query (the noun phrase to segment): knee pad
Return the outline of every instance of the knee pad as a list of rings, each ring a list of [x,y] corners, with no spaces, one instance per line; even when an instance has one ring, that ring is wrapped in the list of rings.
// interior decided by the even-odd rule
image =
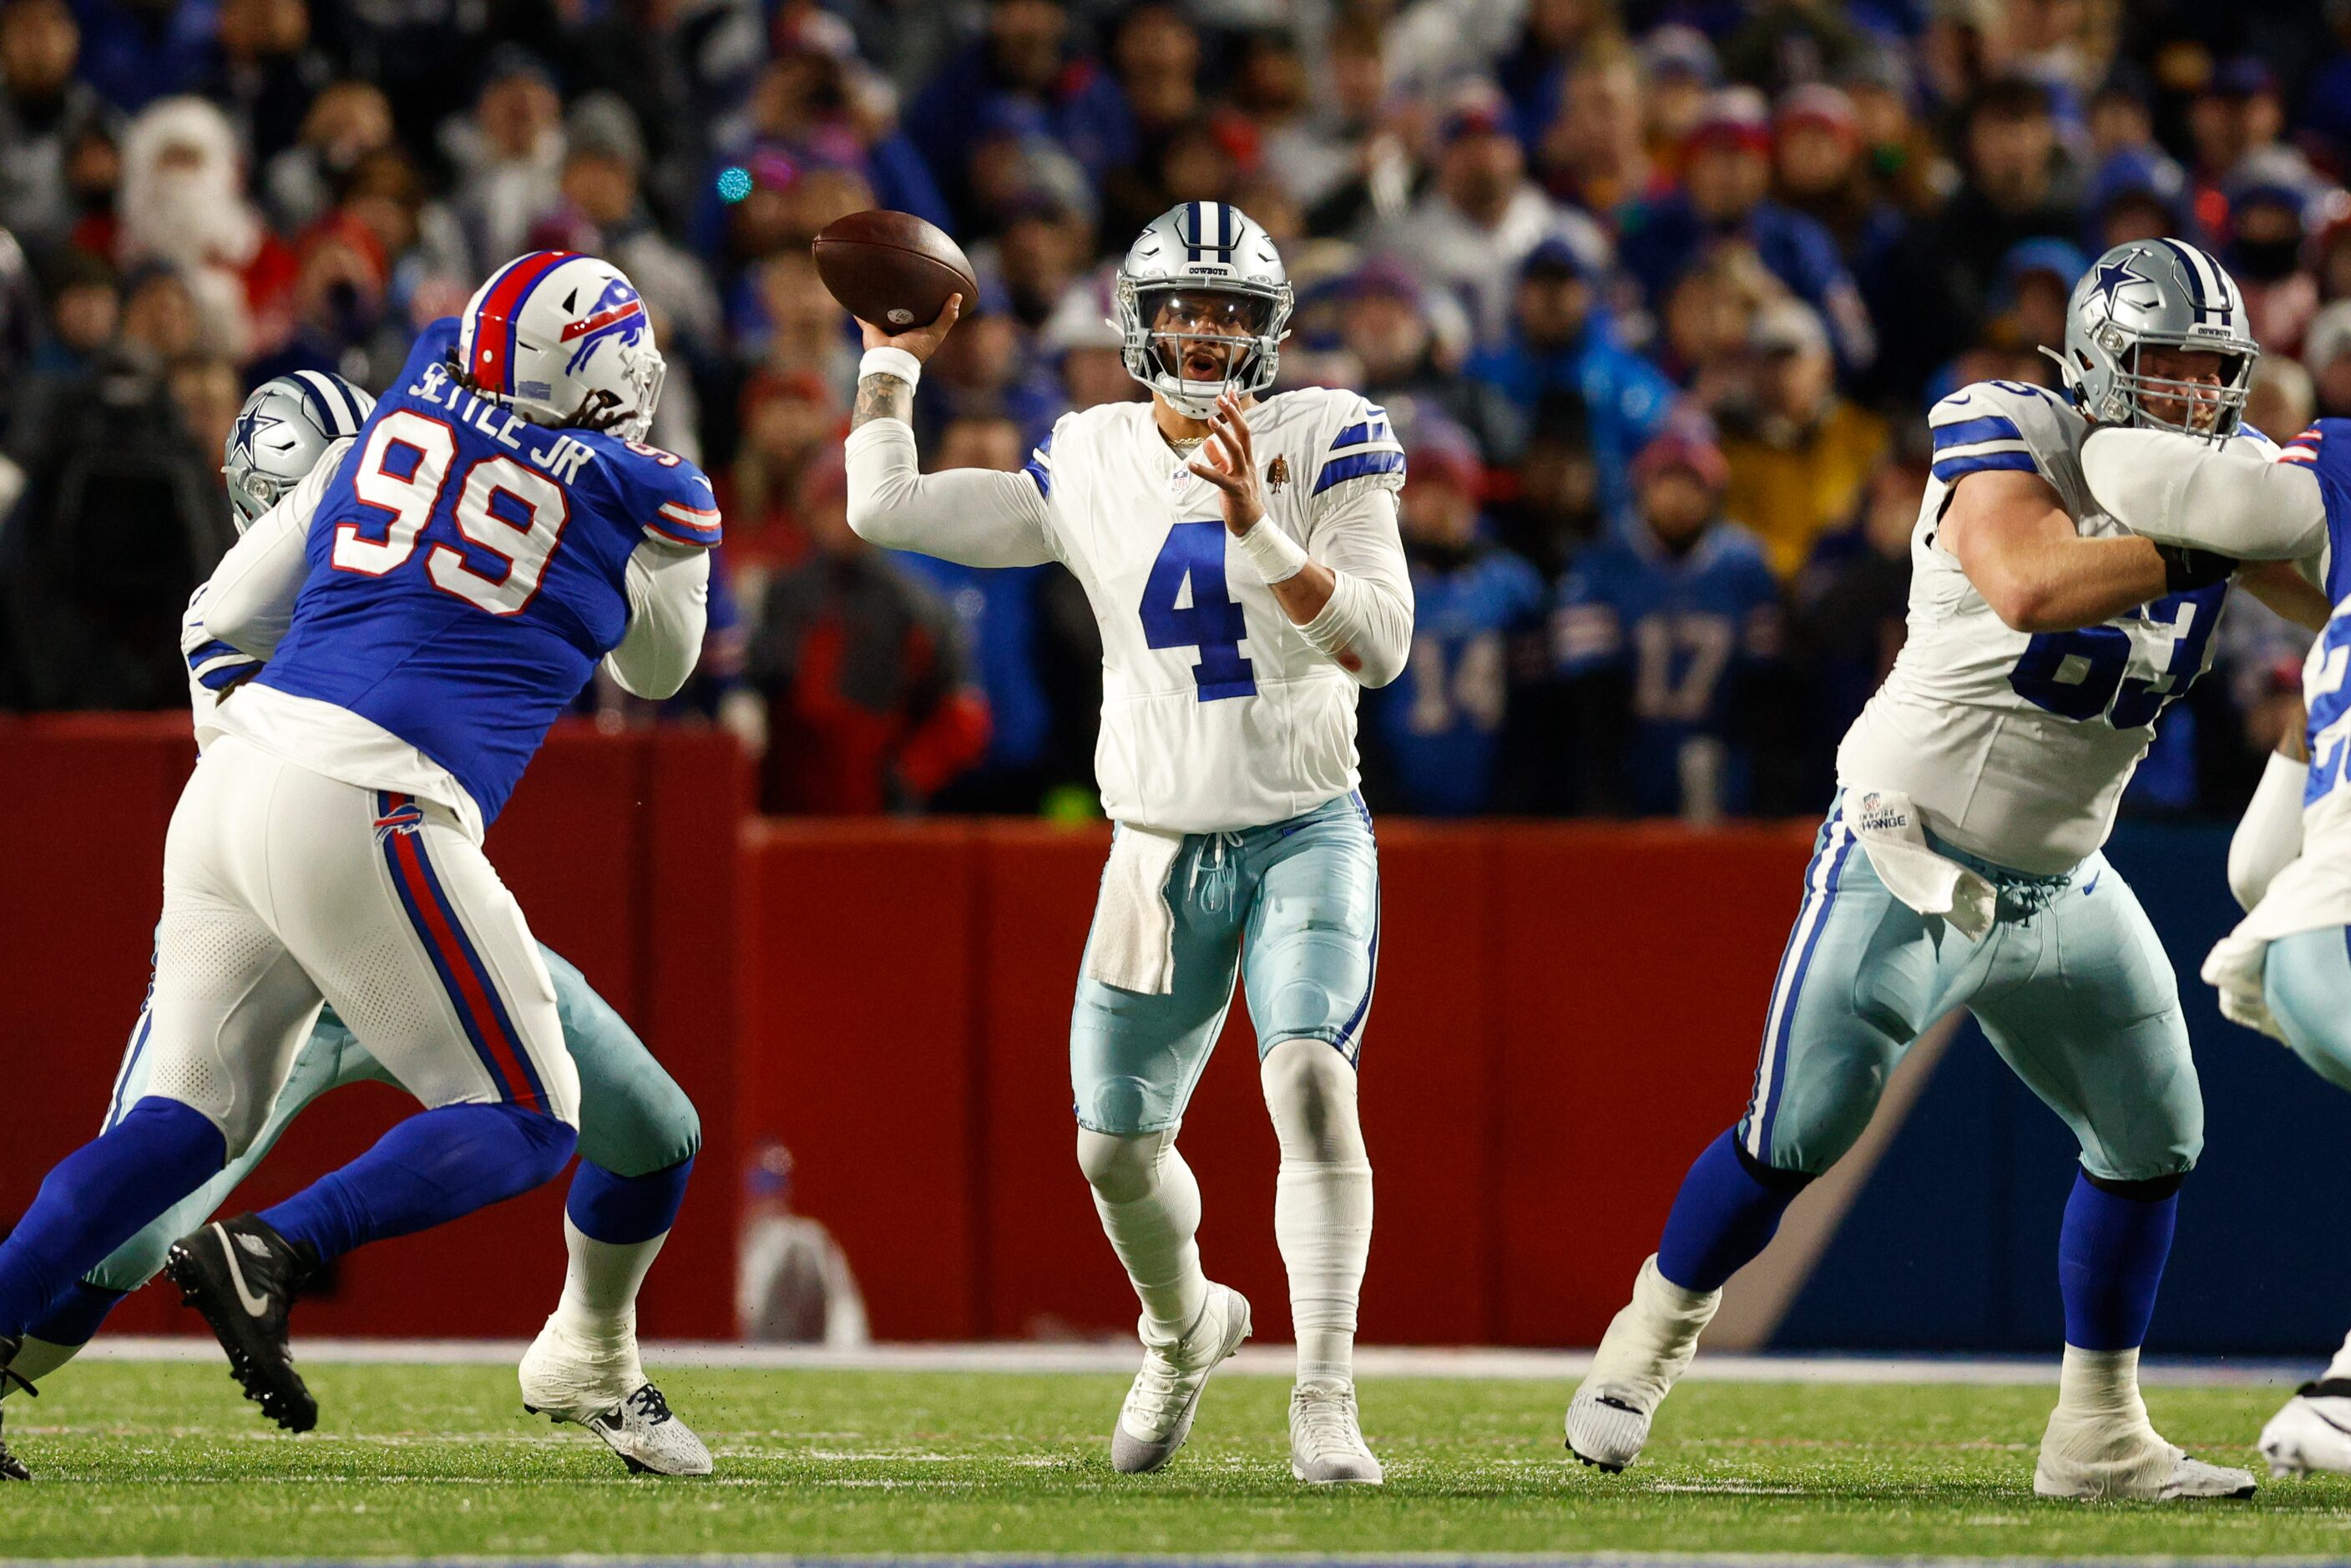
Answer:
[[[1077,1140],[1078,1165],[1089,1184],[1105,1202],[1128,1204],[1147,1197],[1156,1186],[1163,1152],[1173,1141],[1172,1132],[1129,1135],[1109,1134],[1081,1128]]]
[[[1276,1042],[1260,1064],[1262,1089],[1285,1157],[1323,1161],[1362,1158],[1363,1144],[1356,1103],[1355,1070],[1337,1048],[1316,1037],[1296,1037]]]
[[[1167,1091],[1141,1077],[1110,1076],[1100,1079],[1090,1086],[1084,1102],[1077,1107],[1081,1127],[1113,1137],[1144,1137],[1161,1129],[1154,1125],[1174,1113]]]

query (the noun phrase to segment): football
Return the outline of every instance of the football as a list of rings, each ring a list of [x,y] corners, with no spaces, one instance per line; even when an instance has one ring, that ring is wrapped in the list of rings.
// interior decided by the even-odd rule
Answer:
[[[893,333],[935,321],[952,295],[962,294],[967,314],[977,304],[977,286],[970,262],[954,240],[938,227],[914,214],[888,210],[869,210],[848,214],[827,226],[813,241],[812,248],[819,273],[829,292],[855,317]]]

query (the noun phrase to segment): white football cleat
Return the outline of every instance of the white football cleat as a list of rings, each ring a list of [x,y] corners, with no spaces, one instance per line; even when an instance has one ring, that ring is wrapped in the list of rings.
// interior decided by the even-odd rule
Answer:
[[[2161,1437],[2142,1415],[2134,1419],[2107,1415],[2088,1417],[2061,1409],[2053,1413],[2036,1463],[2033,1485],[2037,1496],[2060,1500],[2162,1501],[2193,1498],[2251,1498],[2258,1486],[2251,1471],[2199,1461]]]
[[[2315,1472],[2351,1474],[2351,1380],[2332,1378],[2304,1385],[2262,1430],[2258,1445],[2274,1477]]]
[[[1150,1473],[1165,1466],[1189,1437],[1200,1395],[1210,1372],[1235,1352],[1250,1333],[1250,1309],[1245,1298],[1226,1286],[1211,1283],[1200,1316],[1184,1339],[1165,1347],[1145,1344],[1144,1363],[1125,1397],[1111,1439],[1113,1469],[1126,1474]]]
[[[702,1476],[713,1473],[713,1459],[705,1443],[672,1412],[660,1390],[645,1377],[632,1338],[600,1347],[562,1327],[552,1315],[519,1364],[519,1379],[525,1409],[557,1421],[579,1424],[595,1434],[622,1459],[632,1472],[673,1476]]]
[[[1383,1484],[1384,1470],[1362,1437],[1354,1392],[1351,1385],[1320,1380],[1296,1385],[1289,1409],[1292,1477],[1311,1484]]]
[[[1632,1301],[1615,1316],[1594,1354],[1592,1367],[1571,1401],[1565,1423],[1567,1447],[1579,1461],[1610,1473],[1622,1472],[1643,1450],[1656,1409],[1692,1361],[1699,1334],[1719,1306],[1722,1291],[1695,1292],[1675,1285],[1661,1275],[1654,1253],[1641,1265]]]

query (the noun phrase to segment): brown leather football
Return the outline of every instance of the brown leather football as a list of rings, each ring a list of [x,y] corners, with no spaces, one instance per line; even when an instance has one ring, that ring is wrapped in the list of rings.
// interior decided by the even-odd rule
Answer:
[[[976,307],[978,289],[970,263],[955,241],[936,226],[909,213],[875,209],[851,214],[828,225],[813,241],[812,249],[819,274],[830,293],[856,317],[893,334],[935,321],[951,296],[961,293],[965,315]]]

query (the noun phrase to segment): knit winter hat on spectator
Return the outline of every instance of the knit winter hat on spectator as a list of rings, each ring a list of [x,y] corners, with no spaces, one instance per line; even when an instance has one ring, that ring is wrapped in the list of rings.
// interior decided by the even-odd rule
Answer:
[[[1727,460],[1714,442],[1693,430],[1670,428],[1646,444],[1632,465],[1632,477],[1637,486],[1669,469],[1679,469],[1694,476],[1711,491],[1719,494],[1727,486],[1729,476]]]
[[[1806,352],[1828,353],[1831,345],[1820,315],[1804,302],[1792,298],[1782,298],[1769,303],[1758,311],[1750,329],[1749,346],[1753,352],[1765,355]]]
[[[1771,147],[1771,133],[1768,104],[1761,92],[1750,87],[1735,87],[1719,90],[1708,96],[1703,115],[1686,138],[1685,152],[1691,154],[1711,146],[1733,146],[1768,156]]]
[[[1859,121],[1851,99],[1842,89],[1819,83],[1809,83],[1792,89],[1782,97],[1775,113],[1774,129],[1782,133],[1797,125],[1815,125],[1829,131],[1849,143],[1859,140]]]
[[[1440,129],[1440,143],[1447,145],[1464,137],[1478,135],[1514,135],[1509,101],[1492,83],[1477,80],[1463,85],[1453,93]]]
[[[569,155],[604,155],[623,163],[632,170],[643,169],[646,155],[645,143],[634,112],[623,99],[609,91],[598,91],[582,96],[573,106],[566,122],[567,151]]]
[[[1652,79],[1673,76],[1688,77],[1711,87],[1720,79],[1720,70],[1717,52],[1704,33],[1685,24],[1670,23],[1655,27],[1640,40],[1636,51],[1645,74]]]

